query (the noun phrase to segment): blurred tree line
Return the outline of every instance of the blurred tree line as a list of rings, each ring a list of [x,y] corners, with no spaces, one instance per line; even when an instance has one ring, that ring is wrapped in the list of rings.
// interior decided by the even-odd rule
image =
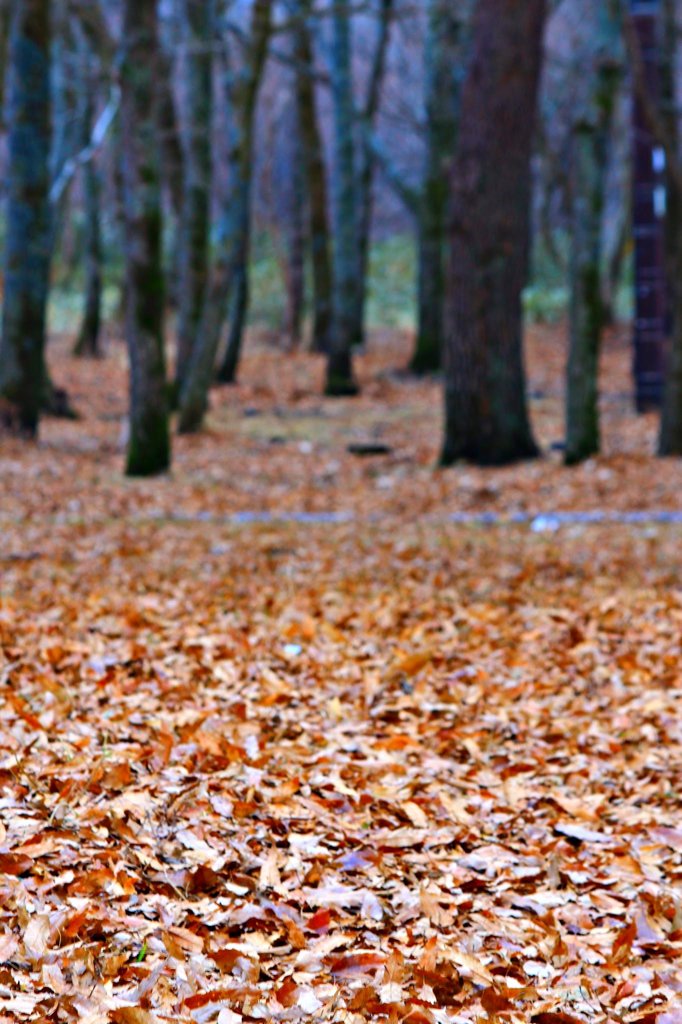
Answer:
[[[73,351],[84,358],[101,356],[105,281],[119,280],[130,366],[129,474],[163,472],[171,460],[170,422],[175,413],[180,432],[196,432],[204,423],[212,385],[236,380],[249,310],[260,299],[251,279],[254,234],[267,231],[277,252],[286,294],[282,336],[288,348],[305,343],[327,361],[326,393],[332,397],[357,394],[354,353],[367,342],[367,291],[371,244],[379,235],[411,230],[416,248],[414,349],[409,371],[443,374],[445,408],[442,462],[505,463],[538,455],[528,412],[523,354],[523,297],[535,252],[567,287],[570,337],[566,379],[566,463],[577,463],[599,451],[598,364],[603,329],[614,317],[628,261],[630,234],[630,104],[636,91],[667,159],[667,230],[672,306],[677,308],[680,164],[676,114],[677,0],[660,0],[666,103],[650,89],[626,0],[208,0],[0,0],[0,92],[5,140],[4,288],[0,350],[0,415],[5,429],[33,438],[43,413],[71,414],[68,397],[51,381],[45,363],[50,285],[63,264],[81,265],[82,322]],[[682,454],[682,314],[674,317],[662,419],[661,454]]]

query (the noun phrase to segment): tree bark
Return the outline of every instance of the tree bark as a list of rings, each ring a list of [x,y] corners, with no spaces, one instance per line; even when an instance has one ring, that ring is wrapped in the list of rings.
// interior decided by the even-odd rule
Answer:
[[[8,429],[29,437],[36,437],[46,375],[45,368],[46,315],[51,247],[49,189],[50,177],[50,0],[17,0],[14,6],[10,48],[9,146],[7,232],[5,260],[5,288],[0,349],[0,414]]]
[[[218,379],[226,383],[233,381],[238,363],[248,299],[248,262],[250,249],[251,203],[254,125],[256,106],[272,29],[272,0],[255,0],[249,41],[243,69],[235,75],[226,67],[222,74],[224,94],[233,114],[230,153],[231,183],[227,199],[220,214],[218,229],[218,248],[206,293],[199,337],[180,396],[179,430],[184,434],[200,430],[208,405],[208,396],[225,319],[230,311],[230,301],[236,281],[239,287],[225,356],[218,373]]]
[[[452,4],[451,0],[431,0],[425,58],[426,72],[425,112],[426,116],[426,149],[423,180],[418,210],[418,320],[415,347],[410,363],[410,370],[417,374],[428,374],[439,370],[442,365],[446,222],[448,191],[448,171],[457,142],[462,71],[464,65],[463,38],[469,15],[469,3]]]
[[[598,369],[604,318],[601,281],[602,263],[602,224],[606,193],[609,145],[620,72],[618,61],[620,24],[606,6],[596,14],[600,22],[594,26],[597,46],[593,82],[589,84],[583,116],[577,119],[574,129],[573,158],[570,282],[571,286],[570,315],[570,340],[567,378],[565,463],[572,466],[596,454],[600,450]]]
[[[322,141],[319,126],[314,77],[314,55],[308,18],[311,12],[311,0],[298,0],[294,8],[295,20],[294,58],[296,62],[296,95],[299,127],[308,198],[308,229],[312,265],[313,307],[312,350],[322,354],[329,350],[332,322],[333,283],[331,259],[331,245],[329,227],[327,178]]]
[[[11,20],[11,0],[0,0],[0,125],[4,130],[7,126],[7,122],[5,106],[6,102],[6,89],[7,69],[9,50],[9,39]]]
[[[359,165],[357,175],[358,233],[358,266],[357,270],[358,284],[356,291],[355,324],[353,331],[357,344],[365,344],[365,317],[369,268],[376,159],[371,140],[379,108],[385,75],[394,5],[394,0],[381,0],[377,38],[371,66],[366,98],[360,119]]]
[[[184,192],[184,173],[183,152],[173,86],[174,71],[172,58],[159,43],[157,70],[159,140],[163,157],[163,175],[174,217],[179,224],[182,215]]]
[[[162,260],[162,216],[160,155],[158,141],[158,97],[156,73],[158,50],[157,0],[125,0],[123,22],[123,52],[121,61],[124,207],[126,272],[126,329],[130,363],[130,430],[126,472],[133,476],[148,476],[165,471],[170,465],[170,448],[163,330],[164,308],[164,280]]]
[[[209,275],[210,223],[212,168],[211,138],[212,134],[213,54],[214,10],[212,0],[183,0],[183,10],[188,48],[187,60],[187,135],[185,151],[184,191],[180,235],[178,337],[176,367],[176,393],[181,391],[199,334]]]
[[[305,218],[305,177],[302,142],[298,114],[295,107],[288,112],[292,115],[286,119],[291,125],[291,142],[290,187],[287,191],[288,209],[285,226],[286,244],[286,255],[284,271],[287,302],[285,327],[289,349],[299,348],[302,339],[304,312],[306,297],[305,274],[306,241]]]
[[[527,279],[530,240],[531,158],[546,12],[546,0],[479,0],[472,24],[472,58],[463,87],[459,143],[452,176],[445,318],[445,435],[441,461],[445,466],[463,458],[479,464],[503,464],[537,456],[538,452],[531,430],[527,407],[522,335],[522,291]]]
[[[332,93],[334,112],[334,137],[335,163],[333,179],[334,202],[333,297],[333,328],[327,363],[326,394],[330,396],[356,395],[359,390],[353,374],[352,350],[361,340],[357,333],[359,213],[357,199],[354,134],[354,104],[351,61],[351,14],[349,0],[337,0],[332,12]]]
[[[103,286],[103,273],[102,266],[103,254],[101,224],[101,195],[102,189],[97,156],[93,155],[84,165],[82,171],[85,223],[84,251],[85,261],[85,299],[82,323],[74,350],[74,355],[94,358],[100,355],[101,310]],[[82,38],[79,49],[82,72],[81,83],[81,137],[80,144],[83,150],[90,144],[94,122],[96,94],[96,75],[93,58],[88,42]]]

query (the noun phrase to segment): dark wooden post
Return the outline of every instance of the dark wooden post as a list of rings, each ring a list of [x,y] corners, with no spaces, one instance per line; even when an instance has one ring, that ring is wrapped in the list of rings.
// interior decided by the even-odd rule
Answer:
[[[669,331],[668,300],[665,265],[665,160],[663,150],[658,147],[648,126],[641,103],[635,94],[633,104],[633,226],[635,253],[635,290],[634,369],[637,411],[642,412],[661,406],[663,389],[665,353]],[[639,40],[649,88],[653,97],[660,98],[660,0],[631,0],[632,21]]]

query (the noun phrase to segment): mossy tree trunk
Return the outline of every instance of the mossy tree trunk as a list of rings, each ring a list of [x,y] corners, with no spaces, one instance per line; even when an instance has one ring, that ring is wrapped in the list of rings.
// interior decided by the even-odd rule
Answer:
[[[161,161],[158,143],[158,96],[156,74],[158,52],[158,27],[157,0],[124,0],[121,71],[122,99],[123,177],[126,274],[126,331],[130,362],[130,428],[126,472],[134,476],[147,476],[165,471],[170,463],[167,383],[165,369],[163,325],[164,319],[164,279],[162,257]]]
[[[187,124],[184,163],[184,189],[179,243],[178,336],[175,380],[177,393],[181,391],[199,335],[209,275],[210,217],[212,175],[213,46],[215,14],[212,0],[183,0],[182,6],[187,48],[186,63]]]
[[[330,396],[354,395],[359,391],[353,372],[352,357],[353,347],[362,341],[357,332],[358,289],[360,285],[358,274],[359,212],[357,199],[354,132],[355,132],[353,84],[351,62],[351,13],[349,0],[337,0],[332,11],[331,85],[334,114],[334,149],[335,159],[333,179],[334,242],[333,251],[333,327],[327,362],[326,394]]]
[[[445,466],[463,458],[479,464],[504,464],[538,455],[529,420],[523,354],[522,292],[527,279],[530,241],[531,159],[546,13],[546,0],[479,0],[472,23],[472,56],[463,87],[459,139],[452,177],[445,315],[445,435],[441,459]]]
[[[313,308],[312,350],[323,354],[329,350],[332,325],[333,284],[328,209],[327,175],[319,124],[314,75],[315,64],[311,32],[309,22],[312,6],[311,0],[295,0],[292,12],[294,16],[294,59],[296,63],[296,96],[299,128],[308,202],[308,231],[312,266]]]
[[[189,434],[200,429],[208,406],[209,389],[214,378],[216,358],[225,321],[229,313],[233,311],[226,353],[218,372],[218,379],[226,383],[235,379],[248,303],[248,264],[250,249],[252,176],[255,112],[272,30],[272,0],[255,0],[243,67],[238,72],[225,64],[221,75],[225,99],[231,110],[230,170],[231,178],[230,187],[219,216],[217,249],[206,293],[199,334],[180,396],[179,431]],[[236,287],[236,302],[231,301]]]
[[[50,0],[17,0],[14,5],[10,49],[9,141],[7,231],[5,258],[5,285],[0,352],[0,386],[1,414],[8,428],[33,438],[37,433],[46,377],[45,368],[46,311],[49,283],[51,244],[49,193],[50,179]]]
[[[600,451],[598,370],[604,315],[602,300],[602,225],[606,194],[608,154],[615,104],[621,72],[619,60],[621,29],[619,20],[611,10],[608,3],[597,12],[593,36],[596,48],[593,70],[587,83],[582,115],[575,122],[573,143],[573,171],[571,184],[570,337],[567,377],[565,462],[569,465],[578,464]]]

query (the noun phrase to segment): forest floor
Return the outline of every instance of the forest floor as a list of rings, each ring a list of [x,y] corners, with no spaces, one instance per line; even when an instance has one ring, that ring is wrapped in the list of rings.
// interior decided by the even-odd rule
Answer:
[[[631,414],[625,334],[609,340],[604,373],[605,455],[574,471],[560,464],[562,332],[540,327],[531,332],[529,367],[535,426],[548,456],[534,463],[506,470],[434,469],[440,434],[440,385],[405,378],[406,338],[379,335],[359,364],[364,394],[355,401],[322,400],[320,360],[257,349],[246,359],[240,386],[217,393],[206,433],[176,440],[173,475],[144,483],[121,477],[126,358],[118,345],[99,363],[77,363],[56,339],[53,373],[83,415],[78,423],[47,422],[38,446],[0,440],[0,712],[0,1021],[120,1022],[370,1021],[680,1024],[682,1017],[682,528],[670,514],[681,511],[682,462],[654,460],[656,419]],[[348,444],[386,443],[387,454],[360,459]],[[579,521],[585,512],[617,514],[612,521]]]

